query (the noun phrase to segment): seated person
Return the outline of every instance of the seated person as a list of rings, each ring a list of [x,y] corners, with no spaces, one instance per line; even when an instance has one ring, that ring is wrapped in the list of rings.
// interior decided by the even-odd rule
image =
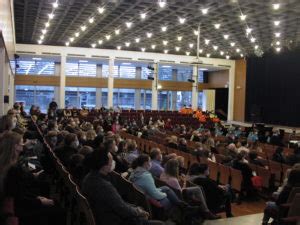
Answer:
[[[231,210],[231,200],[230,187],[226,185],[219,185],[214,181],[208,177],[209,173],[208,167],[207,164],[194,164],[192,167],[194,168],[190,170],[190,177],[191,175],[190,181],[202,187],[204,191],[208,208],[210,210],[213,212],[217,212],[220,210],[220,206],[225,206],[226,215],[227,217],[231,217],[233,216]]]
[[[149,214],[140,207],[133,206],[123,201],[123,200],[115,188],[110,181],[108,176],[111,171],[113,171],[115,164],[112,157],[111,153],[106,149],[98,149],[91,153],[93,157],[89,157],[89,166],[91,170],[86,176],[83,181],[82,186],[82,190],[84,194],[87,198],[89,202],[95,218],[97,225],[122,225],[147,224],[151,224],[151,221],[147,221]]]
[[[155,177],[159,178],[160,176],[164,171],[164,169],[161,164],[162,162],[162,156],[161,152],[159,148],[153,148],[150,153],[151,161],[151,166],[150,170],[149,170],[151,174]]]
[[[260,166],[261,167],[265,167],[263,163],[258,159],[258,156],[256,152],[254,151],[250,151],[248,155],[249,159],[249,163]]]

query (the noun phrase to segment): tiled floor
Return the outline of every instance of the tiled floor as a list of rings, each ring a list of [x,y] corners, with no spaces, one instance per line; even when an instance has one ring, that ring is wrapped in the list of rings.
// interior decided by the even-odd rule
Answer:
[[[205,221],[203,225],[257,225],[261,224],[263,213],[257,213],[259,214],[255,214],[249,215],[236,217],[225,219],[227,218],[217,220],[209,221]]]

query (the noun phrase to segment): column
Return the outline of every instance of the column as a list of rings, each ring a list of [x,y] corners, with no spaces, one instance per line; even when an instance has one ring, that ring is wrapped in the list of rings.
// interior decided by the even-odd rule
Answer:
[[[177,91],[172,91],[172,100],[171,98],[172,106],[172,110],[174,111],[178,110],[176,109],[177,99]],[[177,69],[172,69],[172,77],[174,81],[177,81],[177,77],[178,71]]]
[[[232,121],[233,119],[234,104],[234,100],[235,82],[235,63],[230,67],[229,72],[229,84],[228,99],[228,115],[227,119],[228,121]]]
[[[100,108],[102,105],[102,89],[100,88],[96,88],[96,108]],[[102,77],[102,64],[97,64],[96,69],[96,77]]]
[[[6,112],[7,105],[8,104],[4,103],[4,95],[6,95],[6,75],[6,71],[5,66],[6,68],[5,61],[5,50],[4,48],[0,48],[0,116],[3,116]],[[9,100],[12,101],[12,99]]]
[[[65,92],[66,80],[65,71],[66,61],[66,57],[65,55],[61,55],[60,72],[60,78],[59,95],[58,102],[59,108],[65,108]]]
[[[154,80],[152,82],[152,110],[157,110],[158,108],[158,86],[157,88],[158,84],[158,65],[156,62],[153,66],[154,68],[154,76],[153,74]]]
[[[209,111],[214,111],[215,109],[215,90],[211,89],[205,89],[207,90],[203,90],[203,110],[206,111],[206,110]]]
[[[192,79],[196,82],[192,83],[192,108],[193,110],[197,110],[198,106],[198,67],[197,65],[193,65],[193,70]]]
[[[114,60],[115,59],[111,58],[109,60],[109,67],[108,84],[108,108],[114,107],[113,106],[113,95],[114,79],[113,75],[114,69]]]
[[[60,86],[55,86],[54,89],[54,96],[55,100],[59,105],[59,94]],[[55,76],[60,76],[60,62],[55,62],[54,73]]]
[[[135,109],[138,110],[141,108],[141,89],[135,89]],[[136,67],[136,79],[141,79],[142,68],[140,67]]]

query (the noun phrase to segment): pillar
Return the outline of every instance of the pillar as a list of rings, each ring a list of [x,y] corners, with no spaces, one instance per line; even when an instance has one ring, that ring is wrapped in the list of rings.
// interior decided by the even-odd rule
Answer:
[[[205,89],[207,90],[203,90],[203,110],[206,111],[206,110],[209,111],[214,111],[215,109],[215,90],[211,89]]]
[[[138,110],[141,108],[141,89],[135,89],[135,109]],[[136,79],[141,79],[142,68],[140,67],[136,67]]]
[[[227,119],[228,121],[232,121],[233,120],[234,110],[234,100],[235,82],[235,64],[231,66],[229,70],[229,83],[228,100],[228,115]]]
[[[102,89],[100,88],[96,88],[96,108],[100,108],[101,107],[103,103],[102,102]],[[96,69],[96,77],[102,77],[102,64],[97,64]]]
[[[193,70],[192,79],[196,82],[192,83],[192,108],[193,110],[197,110],[198,106],[198,67],[197,65],[193,65]]]
[[[113,95],[114,79],[113,75],[114,69],[114,60],[115,59],[111,58],[109,60],[109,67],[108,84],[108,108],[114,107],[113,106]]]
[[[157,97],[158,93],[158,64],[156,63],[152,66],[154,66],[154,76],[153,74],[154,80],[152,82],[152,110],[157,110],[158,108],[158,95]]]
[[[172,109],[173,111],[177,110],[176,106],[177,102],[177,91],[172,91],[171,95],[172,95],[171,101]],[[177,77],[178,71],[177,69],[172,69],[172,79],[173,81],[177,81]]]
[[[60,70],[60,84],[58,94],[59,98],[57,99],[58,101],[59,108],[65,108],[65,96],[66,78],[65,74],[66,60],[66,55],[61,55],[61,60],[60,67],[59,72]]]

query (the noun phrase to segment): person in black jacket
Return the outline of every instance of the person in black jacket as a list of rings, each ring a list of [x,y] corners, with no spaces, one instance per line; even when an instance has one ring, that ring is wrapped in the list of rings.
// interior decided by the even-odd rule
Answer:
[[[56,153],[58,158],[60,159],[64,166],[69,166],[70,162],[70,159],[72,155],[78,153],[79,141],[76,134],[72,133],[68,133],[70,134],[67,134],[64,140],[64,145],[61,147],[56,149],[55,152]]]
[[[209,173],[208,167],[207,164],[197,164],[197,166],[193,165],[194,169],[190,171],[191,181],[192,182],[202,187],[204,191],[206,198],[207,205],[210,211],[214,212],[215,213],[219,211],[220,211],[221,207],[225,207],[226,215],[228,217],[233,217],[231,210],[231,196],[229,186],[222,185],[218,185],[217,182],[216,182],[208,177]]]
[[[250,151],[248,155],[249,159],[249,163],[260,166],[260,167],[264,167],[264,164],[260,161],[259,161],[257,152],[253,151]]]
[[[109,173],[114,170],[115,165],[111,153],[106,149],[102,148],[94,151],[89,159],[89,165],[91,170],[84,179],[82,185],[82,190],[84,194],[87,198],[89,202],[95,218],[97,225],[121,225],[148,224],[152,224],[147,219],[149,215],[148,212],[144,211],[142,208],[130,205],[123,200],[115,188],[112,184],[109,179]]]
[[[283,154],[283,148],[281,147],[277,147],[277,150],[276,148],[275,152],[272,157],[272,160],[280,163],[285,163],[286,161],[285,156]]]

